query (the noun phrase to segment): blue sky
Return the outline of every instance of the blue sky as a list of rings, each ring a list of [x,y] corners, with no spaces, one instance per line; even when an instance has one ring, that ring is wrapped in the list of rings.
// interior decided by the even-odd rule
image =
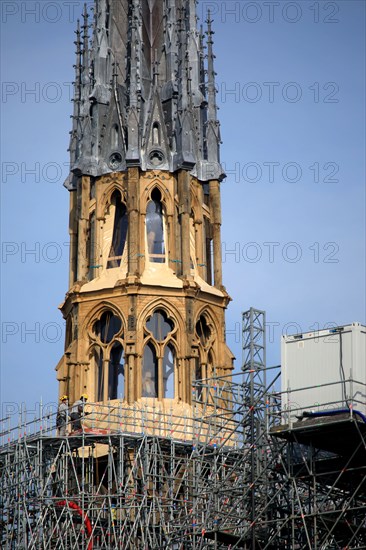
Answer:
[[[201,1],[197,9],[201,17],[209,7],[214,20],[217,81],[223,144],[222,157],[228,176],[222,185],[224,282],[233,300],[227,312],[227,341],[241,365],[240,325],[242,312],[252,306],[266,310],[268,324],[268,364],[280,364],[280,334],[323,328],[328,323],[343,324],[355,321],[365,322],[365,3],[361,0],[277,2]],[[58,397],[54,368],[63,352],[64,324],[57,306],[63,301],[68,282],[68,193],[62,185],[67,174],[74,54],[74,29],[83,4],[79,1],[3,1],[1,7],[1,50],[2,98],[1,145],[2,323],[1,390],[2,412],[10,409],[11,403],[25,402],[31,410],[39,401],[52,402]]]

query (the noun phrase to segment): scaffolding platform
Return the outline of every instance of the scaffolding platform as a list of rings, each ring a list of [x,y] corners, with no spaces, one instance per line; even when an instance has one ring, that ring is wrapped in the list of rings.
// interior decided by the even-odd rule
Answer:
[[[363,419],[351,411],[334,415],[331,414],[317,417],[306,417],[299,421],[291,424],[284,424],[273,426],[270,431],[270,435],[303,445],[312,446],[316,448],[348,458],[352,457],[352,462],[365,462],[366,456],[366,448],[364,443],[366,436],[366,425]]]

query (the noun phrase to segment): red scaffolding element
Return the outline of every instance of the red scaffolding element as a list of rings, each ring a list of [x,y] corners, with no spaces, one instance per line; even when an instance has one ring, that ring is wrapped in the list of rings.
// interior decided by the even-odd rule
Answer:
[[[90,542],[88,544],[87,550],[93,550],[93,540],[91,536],[92,534],[92,526],[90,521],[87,515],[83,511],[74,501],[70,501],[62,500],[57,503],[58,506],[66,506],[76,511],[81,517],[83,519],[86,530],[87,533],[90,538]]]

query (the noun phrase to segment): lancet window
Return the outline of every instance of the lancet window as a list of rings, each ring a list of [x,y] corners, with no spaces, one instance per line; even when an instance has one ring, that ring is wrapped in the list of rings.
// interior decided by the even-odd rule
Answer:
[[[175,394],[175,370],[176,356],[174,335],[175,329],[175,324],[167,315],[164,310],[156,310],[151,317],[148,318],[145,327],[146,340],[143,357],[142,374],[142,389],[141,393],[142,397],[165,398],[174,398]]]
[[[108,310],[103,312],[99,319],[94,322],[91,333],[92,342],[91,351],[91,358],[94,365],[95,373],[96,401],[106,401],[110,399],[124,398],[125,388],[125,372],[124,359],[123,336],[123,328],[121,319],[112,312]]]
[[[196,324],[196,336],[200,344],[200,357],[196,359],[195,370],[195,380],[210,378],[213,374],[214,367],[213,362],[213,354],[214,334],[212,328],[207,321],[206,315],[202,314],[199,318]],[[201,387],[197,387],[197,399],[202,399],[203,395],[203,391]]]
[[[146,210],[146,227],[147,247],[148,255],[150,262],[159,263],[165,263],[166,259],[165,252],[165,214],[160,191],[156,188],[154,188],[151,194]]]
[[[111,200],[111,204],[114,208],[114,218],[112,242],[107,263],[107,269],[118,267],[120,266],[126,244],[128,224],[128,219],[126,205],[122,201],[120,191],[115,191],[112,196]]]

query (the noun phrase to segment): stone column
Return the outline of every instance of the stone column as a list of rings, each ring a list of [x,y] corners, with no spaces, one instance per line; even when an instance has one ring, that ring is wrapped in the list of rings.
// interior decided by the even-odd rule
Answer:
[[[134,277],[141,274],[141,270],[140,266],[141,262],[141,255],[143,252],[141,249],[141,240],[139,218],[139,191],[138,187],[139,181],[139,169],[135,167],[128,169],[127,200],[128,224],[128,277]]]
[[[84,175],[81,179],[81,187],[79,197],[79,211],[78,234],[78,259],[77,280],[81,281],[87,279],[88,273],[88,256],[87,243],[89,219],[89,204],[90,182],[90,178]]]
[[[210,201],[211,217],[213,244],[213,255],[214,277],[214,286],[218,288],[222,288],[222,260],[221,237],[221,210],[220,187],[219,181],[214,180],[209,183]]]
[[[180,214],[181,226],[181,250],[182,272],[182,276],[186,278],[190,278],[190,215],[191,211],[190,190],[190,176],[188,172],[184,170],[181,170],[178,175],[178,190]]]
[[[69,258],[69,287],[70,289],[77,279],[77,265],[78,243],[78,232],[77,209],[77,191],[70,191],[70,203],[69,226],[70,243]]]

